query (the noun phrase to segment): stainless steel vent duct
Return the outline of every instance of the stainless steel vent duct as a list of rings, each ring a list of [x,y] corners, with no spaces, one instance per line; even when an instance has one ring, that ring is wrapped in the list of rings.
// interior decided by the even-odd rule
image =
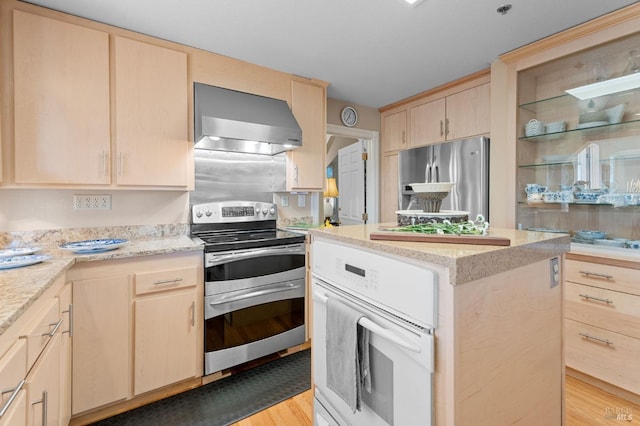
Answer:
[[[285,101],[212,86],[200,83],[194,83],[195,148],[201,149],[273,155],[299,147],[302,142],[302,131]]]

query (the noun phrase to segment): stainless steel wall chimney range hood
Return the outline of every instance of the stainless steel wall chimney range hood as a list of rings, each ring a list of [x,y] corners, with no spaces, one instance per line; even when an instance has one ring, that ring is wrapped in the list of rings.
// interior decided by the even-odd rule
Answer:
[[[194,83],[195,148],[213,150],[273,155],[299,147],[302,142],[302,131],[285,101],[212,86],[200,83]]]

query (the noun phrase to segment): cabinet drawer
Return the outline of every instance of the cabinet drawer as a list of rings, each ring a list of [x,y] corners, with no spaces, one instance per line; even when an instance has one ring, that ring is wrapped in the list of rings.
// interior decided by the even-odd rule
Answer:
[[[585,285],[568,282],[565,285],[565,317],[622,334],[640,339],[640,296],[633,295]]]
[[[637,394],[640,393],[640,369],[635,367],[640,356],[640,340],[568,319],[565,319],[565,361],[567,366]]]
[[[59,317],[58,299],[53,299],[47,303],[46,307],[42,309],[41,313],[37,318],[21,337],[25,338],[27,342],[27,371],[31,368],[49,341],[58,330],[62,323],[62,321]]]
[[[0,395],[0,410],[17,404],[16,398],[20,392],[19,386],[25,378],[27,372],[26,367],[26,343],[24,339],[19,339],[0,359],[0,391],[5,392]],[[13,395],[14,400],[10,404],[9,401]],[[2,420],[5,420],[3,415]],[[13,394],[15,389],[15,396]],[[5,423],[8,425],[11,423]]]
[[[171,269],[167,269],[151,272],[135,273],[135,283],[136,295],[161,291],[178,288],[184,288],[196,285],[198,268],[194,266],[186,267]]]
[[[565,277],[567,281],[623,292],[640,295],[640,271],[627,268],[586,262],[568,259],[565,263]]]

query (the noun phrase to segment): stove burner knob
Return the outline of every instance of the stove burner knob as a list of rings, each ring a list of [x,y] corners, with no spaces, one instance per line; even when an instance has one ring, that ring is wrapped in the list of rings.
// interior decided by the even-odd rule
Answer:
[[[210,210],[207,210],[205,213],[206,216],[209,217],[213,214],[212,213]]]
[[[276,207],[271,207],[269,211],[270,216],[271,215],[274,215],[276,211],[275,208]]]
[[[201,218],[203,215],[202,211],[198,210],[197,212],[196,210],[196,217]]]
[[[266,215],[268,211],[266,208],[263,208],[262,211],[263,215]]]

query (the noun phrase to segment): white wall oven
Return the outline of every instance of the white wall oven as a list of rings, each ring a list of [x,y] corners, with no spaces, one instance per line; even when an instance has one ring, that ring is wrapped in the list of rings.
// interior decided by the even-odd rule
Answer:
[[[314,424],[321,426],[331,425],[372,426],[386,425],[433,424],[434,330],[437,316],[436,310],[438,277],[436,273],[417,264],[412,264],[355,247],[337,244],[316,238],[312,246],[313,260],[313,366],[315,386],[314,395]],[[336,316],[346,316],[347,327],[340,327],[344,330],[349,328],[350,321],[354,321],[358,331],[356,337],[357,355],[355,361],[363,375],[339,374],[337,378],[334,370],[354,362],[353,357],[336,348],[329,335],[335,327]],[[360,388],[356,409],[348,392],[344,392],[344,385]],[[341,344],[349,347],[354,343],[347,340]],[[361,380],[362,376],[368,376],[368,380]]]
[[[205,374],[210,374],[303,343],[305,339],[305,235],[276,229],[276,207],[270,203],[239,201],[226,201],[192,206],[191,236],[201,239],[205,246],[204,353]]]

